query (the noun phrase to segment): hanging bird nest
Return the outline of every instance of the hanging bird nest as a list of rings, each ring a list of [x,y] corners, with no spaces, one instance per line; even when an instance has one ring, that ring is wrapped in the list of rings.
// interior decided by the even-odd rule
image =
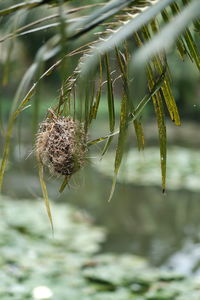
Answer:
[[[39,129],[37,134],[35,152],[38,160],[42,165],[47,166],[51,174],[58,175],[71,176],[85,165],[86,161],[87,145],[87,136],[83,124],[69,116],[68,117],[56,116],[53,112],[52,117],[47,118],[40,124]]]

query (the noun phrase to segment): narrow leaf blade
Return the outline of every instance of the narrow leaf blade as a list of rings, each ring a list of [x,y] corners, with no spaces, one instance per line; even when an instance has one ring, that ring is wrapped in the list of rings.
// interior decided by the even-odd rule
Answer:
[[[42,166],[41,162],[38,162],[39,173],[39,177],[42,191],[45,204],[49,220],[51,225],[52,231],[53,233],[54,231],[53,222],[50,206],[49,202],[47,189],[46,186],[44,179],[43,168],[43,164]]]

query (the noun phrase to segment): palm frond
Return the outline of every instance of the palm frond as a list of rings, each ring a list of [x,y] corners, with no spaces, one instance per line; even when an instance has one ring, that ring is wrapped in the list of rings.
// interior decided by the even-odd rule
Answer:
[[[165,26],[159,34],[154,36],[149,43],[148,43],[140,50],[135,55],[135,62],[142,62],[147,61],[154,55],[165,50],[166,51],[171,48],[173,44],[177,38],[184,30],[193,21],[200,16],[200,3],[198,0],[194,1],[183,9],[170,23]],[[187,52],[191,55],[189,56],[194,59],[199,70],[200,62],[200,58],[197,47],[195,43],[189,30],[186,29],[183,37],[186,44],[187,44],[188,50]]]
[[[146,5],[142,4],[140,7],[140,1],[138,1],[138,5],[136,5],[137,11],[133,14],[129,14],[129,20],[121,26],[114,30],[109,29],[110,35],[95,45],[92,49],[91,54],[85,61],[81,68],[81,72],[87,74],[87,70],[90,70],[93,65],[93,68],[97,61],[99,56],[104,54],[110,51],[116,47],[116,46],[121,45],[123,41],[131,36],[135,32],[136,32],[143,26],[149,22],[168,5],[174,1],[172,0],[166,0],[158,1],[146,0]]]
[[[200,56],[194,37],[195,31],[199,33],[200,0],[114,0],[104,3],[73,7],[73,1],[62,1],[72,6],[60,5],[60,1],[32,0],[11,5],[7,7],[4,3],[0,10],[0,16],[9,20],[17,14],[28,12],[47,4],[58,9],[58,13],[53,13],[25,24],[21,23],[16,27],[11,27],[11,31],[6,31],[0,39],[1,44],[9,40],[14,43],[19,37],[35,34],[51,28],[52,32],[51,36],[45,44],[40,46],[33,62],[24,75],[14,98],[7,129],[4,151],[0,171],[0,185],[1,187],[8,158],[11,136],[16,119],[31,100],[41,81],[58,68],[61,68],[62,77],[67,78],[61,84],[59,102],[52,108],[57,115],[72,115],[85,123],[85,131],[89,131],[91,125],[96,119],[104,86],[107,91],[107,99],[108,107],[107,111],[109,132],[88,142],[88,147],[100,142],[106,142],[103,150],[103,154],[107,151],[115,135],[118,135],[114,169],[114,179],[110,198],[112,197],[118,173],[124,153],[128,128],[130,123],[134,129],[139,149],[144,149],[144,135],[141,122],[139,118],[146,105],[152,103],[156,115],[160,148],[160,156],[163,191],[166,187],[167,138],[165,120],[165,106],[171,119],[176,125],[180,125],[180,119],[178,109],[171,88],[170,70],[167,61],[167,55],[172,47],[176,47],[182,61],[187,55],[200,70]],[[115,108],[116,96],[114,84],[117,79],[121,83],[121,112],[117,114]],[[66,59],[73,57],[77,57],[75,66],[71,74],[65,73]],[[38,71],[49,59],[54,60],[49,68],[41,75]],[[143,83],[145,95],[138,93],[139,87]],[[61,190],[65,188],[68,181],[65,177]],[[119,130],[114,129],[119,120]],[[73,13],[79,16],[68,18]],[[144,69],[146,73],[146,79],[144,79]],[[31,86],[34,77],[35,83]]]

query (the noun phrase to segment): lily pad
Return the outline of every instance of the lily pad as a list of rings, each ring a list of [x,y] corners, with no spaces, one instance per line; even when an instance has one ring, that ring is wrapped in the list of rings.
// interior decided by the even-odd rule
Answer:
[[[149,147],[144,149],[141,153],[137,149],[133,149],[127,153],[118,176],[118,181],[120,182],[141,185],[152,185],[156,186],[161,185],[160,158],[159,148],[153,147]],[[167,188],[173,190],[185,188],[195,191],[199,191],[200,187],[199,183],[200,175],[200,158],[198,150],[179,147],[169,147],[167,157]],[[114,156],[112,151],[105,156],[103,160],[96,160],[93,165],[95,166],[98,171],[110,177],[113,177],[114,171]]]
[[[111,253],[100,254],[101,244],[105,239],[105,230],[92,224],[91,219],[86,213],[66,204],[52,204],[55,232],[53,237],[42,201],[16,200],[1,197],[0,210],[1,215],[0,222],[0,247],[1,251],[0,262],[0,299],[7,300],[37,300],[41,299],[76,300],[171,300],[195,300],[200,299],[200,281],[198,277],[187,278],[182,275],[150,267],[144,259],[130,254],[119,255]]]

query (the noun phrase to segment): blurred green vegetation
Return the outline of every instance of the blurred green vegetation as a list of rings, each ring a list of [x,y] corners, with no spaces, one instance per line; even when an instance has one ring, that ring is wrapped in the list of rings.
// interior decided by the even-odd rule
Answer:
[[[172,53],[169,57],[168,61],[173,71],[171,74],[171,79],[173,83],[173,93],[176,100],[182,121],[188,121],[199,122],[200,107],[199,103],[200,87],[200,79],[199,74],[194,65],[187,59],[182,64],[177,58],[176,53]],[[48,108],[55,105],[58,99],[59,77],[59,73],[55,72],[53,76],[45,82],[39,90],[37,95],[34,97],[30,108],[23,112],[24,117],[33,115],[35,101],[39,101],[39,111],[40,119],[43,119],[47,112]],[[3,87],[0,96],[0,114],[2,119],[6,120],[10,112],[14,95],[13,92],[21,78],[21,72],[17,74],[9,85]],[[105,92],[101,99],[98,114],[98,118],[103,119],[107,119],[107,100]],[[147,105],[142,115],[142,121],[150,121],[154,119],[154,113],[151,105]],[[116,115],[119,115],[120,109],[120,95],[118,95],[118,100],[116,97],[115,101]],[[28,38],[25,44],[25,46],[31,43]],[[13,62],[13,68],[15,68],[15,62]],[[1,70],[0,74],[2,74]]]
[[[55,237],[50,236],[49,224],[40,202],[28,200],[20,201],[2,197],[0,207],[1,211],[0,230],[1,241],[0,274],[0,299],[5,300],[25,300],[36,299],[34,292],[42,286],[46,286],[50,292],[49,298],[79,300],[130,300],[200,300],[199,288],[200,282],[198,276],[185,277],[181,274],[176,274],[150,267],[147,262],[139,257],[130,255],[118,255],[110,253],[99,254],[102,249],[101,245],[106,237],[104,229],[93,227],[90,217],[86,213],[63,203],[52,204],[52,212],[54,217]],[[101,168],[97,167],[105,177],[95,173],[90,174],[86,189],[82,189],[79,195],[74,196],[74,188],[67,190],[65,195],[82,208],[88,207],[99,222],[108,225],[111,238],[108,248],[117,251],[128,251],[154,257],[154,263],[161,264],[175,252],[180,250],[187,238],[196,242],[200,239],[191,233],[198,227],[198,200],[195,193],[195,202],[191,209],[191,194],[185,192],[186,187],[192,190],[198,185],[199,167],[198,151],[174,150],[171,157],[170,172],[175,165],[177,173],[169,174],[172,188],[183,190],[181,194],[175,194],[168,203],[162,204],[160,191],[151,191],[160,181],[158,155],[158,148],[147,149],[148,163],[141,163],[135,151],[131,152],[131,159],[125,154],[129,167],[123,169],[118,181],[126,183],[127,191],[120,184],[116,201],[108,207],[102,200],[106,200],[111,181],[114,153],[108,154]],[[14,129],[15,136],[12,142],[10,162],[8,167],[11,172],[5,181],[5,193],[23,198],[28,194],[35,199],[41,192],[36,178],[35,163],[25,160],[34,147],[32,145],[39,122],[45,118],[48,108],[54,106],[58,103],[62,85],[68,76],[72,74],[82,53],[64,60],[62,67],[40,82],[30,104],[19,116],[17,125]],[[106,25],[101,25],[72,43],[66,44],[56,57],[52,56],[47,62],[38,64],[39,68],[33,77],[30,76],[20,93],[16,93],[24,74],[38,59],[38,50],[55,34],[62,35],[62,26],[34,32],[0,43],[0,79],[1,83],[0,100],[0,121],[1,149],[9,116],[14,101],[21,101],[29,88],[36,82],[42,73],[66,53],[81,45],[86,44],[93,39],[92,33],[106,29]],[[199,123],[199,113],[200,79],[197,69],[187,57],[182,63],[177,57],[177,50],[170,50],[167,55],[173,92],[182,120]],[[30,11],[4,18],[0,30],[0,38],[11,31],[23,25],[60,11],[57,7],[49,9],[40,7]],[[101,99],[96,122],[92,124],[90,134],[97,137],[110,131],[108,119],[108,95],[110,95],[104,82]],[[104,80],[112,81],[115,98],[116,123],[118,127],[123,83],[118,80],[119,67],[114,54],[110,54],[109,68],[116,72],[112,79],[104,66],[103,71]],[[150,101],[142,113],[142,121],[148,125],[156,116]],[[68,9],[101,2],[100,1],[66,1]],[[57,200],[57,182],[51,180],[48,187]],[[102,150],[98,145],[90,156],[95,155],[94,162],[98,159]],[[86,101],[84,93],[74,94],[77,103]],[[85,14],[81,11],[66,19],[72,22]],[[192,36],[199,47],[198,32],[192,30]],[[1,8],[13,3],[13,1],[0,1]],[[180,197],[182,201],[175,206],[175,201]],[[87,10],[88,14],[94,12],[92,7]],[[150,189],[145,190],[144,185],[151,185]],[[144,94],[148,92],[147,86],[142,92]],[[93,83],[98,81],[98,77],[94,77]],[[66,200],[63,194],[59,199]],[[168,120],[169,116],[165,106],[165,110]],[[117,147],[115,138],[113,147]],[[129,142],[132,146],[132,136]],[[135,191],[139,185],[139,192]],[[190,214],[187,213],[190,205]],[[51,23],[47,21],[45,26]]]
[[[98,254],[105,237],[104,229],[93,226],[89,215],[65,204],[52,205],[55,225],[54,238],[51,234],[50,229],[44,213],[42,203],[38,200],[34,202],[27,200],[19,201],[1,197],[0,242],[1,250],[0,267],[0,297],[4,300],[56,299],[63,300],[69,299],[76,300],[150,300],[196,300],[200,299],[199,277],[193,276],[189,278],[177,273],[158,269],[150,267],[144,259],[133,255],[118,255],[110,253]]]
[[[60,32],[60,29],[48,28],[50,29],[43,30],[20,36],[17,39],[5,41],[4,43],[0,43],[0,80],[1,84],[0,103],[0,113],[3,115],[8,114],[14,98],[16,90],[26,70],[31,66],[40,47],[45,44],[52,35]],[[198,101],[200,93],[200,79],[198,71],[195,65],[186,57],[183,63],[178,59],[177,50],[173,50],[168,56],[168,62],[171,72],[171,76],[173,92],[175,98],[182,118],[198,122],[200,109]],[[60,90],[60,83],[72,73],[81,54],[66,60],[64,71],[60,70],[54,72],[42,82],[35,97],[40,103],[40,114],[44,116],[48,107],[54,105],[58,100]],[[24,15],[14,16],[15,20],[5,18],[0,31],[0,37],[14,28],[19,26],[19,24],[28,24],[40,18],[47,17],[51,14],[59,12],[57,8],[46,9],[42,6],[28,12],[24,11]],[[143,112],[144,119],[152,119],[154,116],[152,105],[148,104]],[[104,95],[101,107],[103,109],[98,112],[106,118],[107,107],[105,89],[104,90]],[[121,85],[116,81],[116,93],[119,100],[115,99],[118,107],[121,96]],[[101,1],[87,0],[89,1],[81,1],[82,6],[98,3]],[[74,0],[72,6],[69,0],[68,9],[79,7],[80,3]],[[200,43],[197,33],[194,30],[193,36],[199,49]],[[83,36],[81,43],[87,43],[90,39],[90,33],[86,36]],[[54,58],[51,58],[46,65],[45,69],[52,65]],[[5,4],[1,2],[1,8],[10,6],[8,0]],[[80,17],[85,11],[73,14],[74,17]],[[32,83],[38,78],[39,74],[35,74]],[[87,9],[88,13],[94,11],[93,7]],[[68,44],[67,52],[70,52],[70,45]],[[45,67],[41,65],[40,74]],[[49,24],[48,19],[45,24]],[[34,107],[35,98],[32,105]],[[101,25],[98,29],[101,30]],[[18,3],[22,1],[15,1]],[[111,61],[113,59],[111,55]]]

